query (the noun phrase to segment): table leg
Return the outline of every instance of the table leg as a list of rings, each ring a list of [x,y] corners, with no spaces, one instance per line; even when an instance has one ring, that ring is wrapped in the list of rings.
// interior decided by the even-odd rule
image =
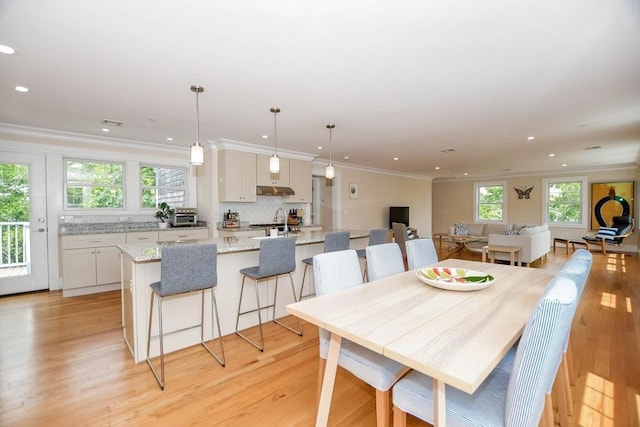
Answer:
[[[342,337],[332,332],[331,336],[329,348],[320,398],[316,421],[316,427],[326,427],[328,422],[329,413],[335,381],[338,360]]]
[[[435,377],[432,381],[433,385],[434,409],[434,427],[442,427],[446,426],[446,406],[445,385],[446,385],[444,381],[436,380]]]

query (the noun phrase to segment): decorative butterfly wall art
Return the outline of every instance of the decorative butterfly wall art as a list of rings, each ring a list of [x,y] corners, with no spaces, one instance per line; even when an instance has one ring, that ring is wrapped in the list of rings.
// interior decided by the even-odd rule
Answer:
[[[518,199],[530,199],[530,196],[531,192],[534,188],[534,186],[532,186],[528,188],[524,186],[520,188],[514,187],[514,188],[518,196]]]

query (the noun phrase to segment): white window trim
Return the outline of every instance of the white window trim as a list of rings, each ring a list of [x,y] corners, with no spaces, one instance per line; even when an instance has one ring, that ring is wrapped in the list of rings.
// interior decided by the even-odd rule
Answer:
[[[137,185],[139,193],[138,196],[138,201],[139,207],[141,211],[155,211],[158,209],[155,207],[151,208],[147,208],[143,207],[142,195],[145,187],[142,185],[141,178],[141,168],[144,167],[161,168],[180,169],[184,170],[185,174],[185,183],[184,188],[185,194],[183,206],[189,206],[189,172],[188,167],[171,165],[150,163],[144,163],[140,162],[137,166]],[[158,188],[164,188],[162,187],[155,187]]]
[[[544,189],[543,194],[542,213],[542,217],[550,228],[588,228],[589,213],[588,196],[588,181],[586,176],[579,176],[577,177],[547,178],[542,180]],[[576,181],[580,181],[582,186],[581,197],[581,219],[580,223],[570,223],[548,222],[548,209],[549,201],[548,188],[550,183],[565,182],[574,182]]]
[[[507,202],[506,204],[507,196],[507,181],[498,181],[496,182],[482,182],[474,183],[474,222],[479,223],[499,223],[506,222],[507,218]],[[490,186],[502,186],[503,188],[502,215],[502,219],[493,221],[489,220],[483,220],[479,219],[479,187],[488,187]]]
[[[106,160],[100,160],[87,158],[71,157],[63,157],[62,161],[63,173],[63,210],[67,212],[73,212],[77,214],[84,213],[94,213],[98,212],[102,213],[111,211],[116,212],[127,211],[127,162]],[[67,161],[73,161],[122,165],[123,171],[123,182],[122,186],[123,192],[123,208],[114,207],[95,208],[71,207],[68,206],[67,189],[68,184],[67,169]]]

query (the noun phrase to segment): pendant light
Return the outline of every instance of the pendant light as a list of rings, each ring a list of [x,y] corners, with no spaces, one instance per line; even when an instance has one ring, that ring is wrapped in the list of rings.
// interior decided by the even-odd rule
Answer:
[[[332,162],[332,131],[335,127],[335,125],[333,124],[328,124],[325,126],[329,129],[330,143],[330,155],[329,164],[326,166],[325,171],[325,178],[328,179],[333,179],[335,175],[335,170],[334,166]]]
[[[192,85],[190,90],[196,93],[196,141],[191,145],[190,150],[190,161],[191,165],[203,165],[204,161],[204,147],[200,144],[199,139],[199,93],[203,93],[204,89],[202,86],[196,85]]]
[[[273,107],[269,109],[274,115],[274,131],[275,147],[273,156],[270,159],[269,165],[269,169],[270,173],[275,174],[280,173],[280,160],[277,154],[277,141],[278,143],[277,134],[277,121],[276,119],[277,115],[281,110],[277,107]]]

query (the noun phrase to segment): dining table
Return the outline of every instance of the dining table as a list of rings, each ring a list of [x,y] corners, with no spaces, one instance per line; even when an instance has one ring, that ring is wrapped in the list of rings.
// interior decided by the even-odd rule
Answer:
[[[330,332],[330,344],[316,419],[316,426],[327,426],[342,339],[346,339],[396,361],[433,378],[434,404],[434,425],[446,426],[446,406],[445,385],[451,386],[471,394],[475,392],[512,346],[517,342],[536,303],[555,273],[550,270],[456,259],[448,259],[427,267],[472,270],[473,274],[491,275],[493,280],[480,286],[471,283],[467,289],[477,290],[450,290],[424,283],[417,275],[417,269],[390,276],[347,289],[286,305],[287,312]]]

